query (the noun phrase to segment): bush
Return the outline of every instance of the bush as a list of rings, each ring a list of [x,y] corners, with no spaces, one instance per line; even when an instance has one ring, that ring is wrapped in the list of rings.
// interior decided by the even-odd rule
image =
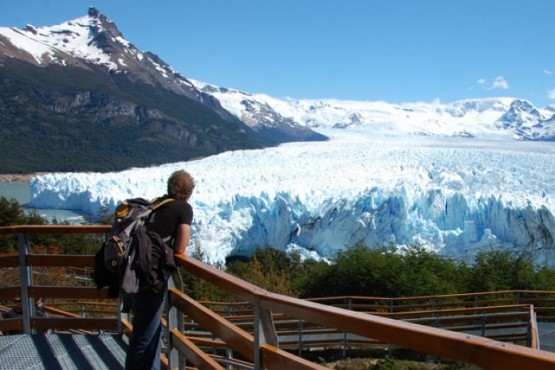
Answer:
[[[67,254],[94,254],[99,249],[103,236],[101,235],[87,235],[73,234],[63,235],[41,234],[29,235],[29,241],[34,251],[38,253]],[[48,222],[36,212],[25,213],[15,198],[9,200],[4,197],[0,197],[0,226],[25,225],[44,225]],[[0,236],[0,254],[16,253],[18,244],[17,235],[8,235],[4,236]],[[55,220],[53,224],[59,224]]]
[[[351,295],[356,296],[405,297],[503,290],[555,290],[555,271],[547,268],[535,268],[532,261],[524,256],[515,256],[509,252],[482,252],[477,255],[473,264],[446,259],[419,246],[413,246],[400,250],[394,246],[380,247],[376,249],[369,249],[363,245],[357,245],[338,253],[332,263],[310,260],[301,261],[299,256],[287,256],[285,252],[270,248],[259,248],[250,259],[230,259],[225,271],[270,291],[303,298],[309,298]]]

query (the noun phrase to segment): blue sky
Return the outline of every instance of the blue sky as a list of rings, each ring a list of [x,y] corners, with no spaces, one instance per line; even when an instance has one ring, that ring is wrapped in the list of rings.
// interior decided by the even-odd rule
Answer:
[[[528,99],[540,108],[555,101],[555,28],[553,24],[555,1],[549,0],[516,1],[512,0],[218,0],[86,0],[17,0],[0,2],[0,26],[50,26],[85,15],[91,4],[116,23],[125,38],[141,50],[155,53],[186,77],[254,93],[264,93],[280,98],[332,98],[354,100],[382,100],[393,103],[440,100],[446,102],[469,98],[508,96]]]

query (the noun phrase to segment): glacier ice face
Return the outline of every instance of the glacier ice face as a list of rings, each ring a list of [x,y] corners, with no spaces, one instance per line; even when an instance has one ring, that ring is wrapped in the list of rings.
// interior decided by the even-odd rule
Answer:
[[[400,245],[421,244],[439,253],[464,259],[484,248],[504,248],[533,253],[537,262],[554,267],[555,263],[551,256],[555,247],[555,226],[553,197],[555,186],[554,146],[547,143],[513,141],[509,139],[491,140],[404,136],[378,136],[363,129],[321,129],[322,133],[332,138],[329,142],[291,143],[268,149],[229,152],[195,161],[170,164],[154,168],[134,169],[117,173],[88,173],[46,174],[32,179],[32,207],[80,210],[95,215],[104,207],[112,211],[120,200],[130,197],[154,197],[164,194],[166,178],[176,169],[186,169],[196,178],[196,188],[191,201],[195,214],[191,244],[201,249],[208,263],[222,263],[228,255],[248,255],[257,247],[270,246],[289,251],[295,250],[307,257],[332,258],[336,252],[361,241],[370,247],[392,243]]]

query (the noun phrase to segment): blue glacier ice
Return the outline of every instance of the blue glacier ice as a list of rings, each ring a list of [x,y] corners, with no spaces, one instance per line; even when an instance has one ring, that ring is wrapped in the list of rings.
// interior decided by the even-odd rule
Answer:
[[[31,182],[32,193],[31,206],[39,208],[73,209],[96,215],[104,208],[112,211],[119,201],[129,197],[154,197],[165,193],[165,180],[175,169],[185,169],[195,177],[197,186],[191,201],[195,214],[190,251],[199,248],[208,263],[223,263],[228,255],[248,255],[258,247],[270,246],[287,251],[297,251],[307,258],[332,258],[339,251],[360,242],[370,247],[394,243],[400,246],[419,244],[438,253],[455,258],[470,258],[479,250],[509,249],[517,253],[530,253],[538,264],[555,267],[555,225],[553,196],[555,191],[555,145],[547,142],[526,142],[500,138],[422,137],[411,135],[376,135],[364,129],[321,129],[331,139],[327,142],[285,144],[278,147],[258,150],[228,152],[195,161],[168,164],[150,168],[137,168],[117,173],[54,173],[37,176]]]

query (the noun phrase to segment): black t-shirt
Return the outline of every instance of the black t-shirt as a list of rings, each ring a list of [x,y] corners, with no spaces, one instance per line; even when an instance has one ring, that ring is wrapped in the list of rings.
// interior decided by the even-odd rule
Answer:
[[[156,232],[164,239],[171,236],[170,246],[171,244],[173,248],[173,242],[175,238],[178,225],[185,224],[191,225],[193,218],[193,212],[192,208],[188,202],[179,200],[174,200],[161,206],[152,214],[150,221],[146,226],[148,230]]]

